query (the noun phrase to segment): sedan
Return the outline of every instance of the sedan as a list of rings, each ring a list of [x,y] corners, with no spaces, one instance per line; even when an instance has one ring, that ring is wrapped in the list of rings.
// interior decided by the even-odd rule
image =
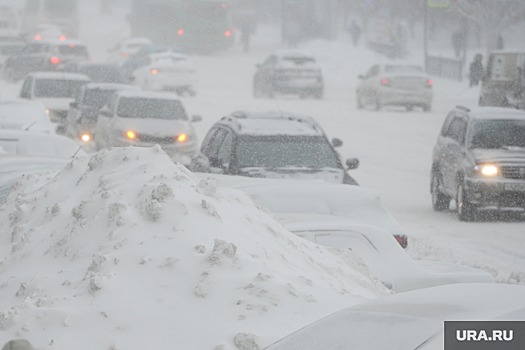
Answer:
[[[361,109],[369,104],[379,111],[384,106],[392,105],[397,106],[404,106],[407,110],[411,110],[416,106],[420,107],[425,111],[430,111],[433,97],[432,87],[433,83],[431,79],[427,76],[422,67],[415,65],[410,65],[392,64],[380,65],[376,64],[371,67],[366,74],[359,76],[360,82],[356,91],[357,107]]]

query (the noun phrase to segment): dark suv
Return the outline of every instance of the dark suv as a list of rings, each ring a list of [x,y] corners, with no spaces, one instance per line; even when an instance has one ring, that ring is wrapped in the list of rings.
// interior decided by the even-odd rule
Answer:
[[[4,75],[8,81],[17,81],[23,78],[30,72],[43,71],[60,71],[65,70],[66,66],[73,62],[84,61],[89,59],[88,51],[85,45],[77,41],[71,40],[62,41],[56,40],[50,40],[46,41],[41,41],[27,44],[21,52],[8,58],[4,67]]]
[[[347,172],[334,148],[342,145],[342,140],[334,139],[330,142],[317,122],[310,117],[280,112],[251,113],[246,112],[235,112],[225,117],[212,126],[202,143],[200,153],[191,163],[190,169],[195,171],[247,176],[251,177],[323,179],[327,181],[356,185],[358,184]],[[358,167],[359,161],[355,159],[346,160],[347,169],[354,169]]]
[[[448,210],[450,199],[456,199],[458,217],[462,221],[470,221],[476,218],[476,214],[482,210],[510,210],[522,213],[525,209],[525,112],[511,109],[491,107],[479,107],[472,110],[459,106],[450,112],[445,121],[433,152],[433,159],[431,175],[431,189],[433,209],[437,211]]]

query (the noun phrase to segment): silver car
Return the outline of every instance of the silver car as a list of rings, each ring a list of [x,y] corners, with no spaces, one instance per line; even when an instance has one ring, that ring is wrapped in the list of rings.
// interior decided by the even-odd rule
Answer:
[[[412,110],[416,106],[420,107],[425,111],[430,111],[433,97],[432,86],[432,81],[424,71],[422,67],[415,65],[392,64],[380,65],[376,64],[370,68],[366,74],[359,76],[360,82],[356,91],[357,105],[359,109],[369,105],[373,106],[376,110],[380,110],[384,106],[388,105],[403,106],[408,110]]]

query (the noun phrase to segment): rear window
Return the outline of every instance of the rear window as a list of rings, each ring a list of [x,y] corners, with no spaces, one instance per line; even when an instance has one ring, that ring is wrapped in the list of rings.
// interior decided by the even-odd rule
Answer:
[[[71,56],[75,56],[88,57],[87,47],[80,45],[76,45],[70,44],[72,45],[62,45],[58,47],[58,52],[62,55]]]
[[[34,93],[35,97],[46,98],[75,98],[78,94],[81,88],[87,82],[78,80],[52,79],[36,79],[35,84]]]
[[[291,63],[295,65],[315,64],[316,62],[314,58],[305,56],[287,56],[282,58],[283,63]]]
[[[418,66],[404,65],[389,65],[385,66],[385,72],[390,73],[419,73],[423,72],[423,71],[422,67]]]
[[[187,116],[181,102],[177,100],[164,99],[148,98],[124,97],[120,99],[117,110],[117,114],[122,117],[129,118],[146,118],[172,120],[188,120]]]

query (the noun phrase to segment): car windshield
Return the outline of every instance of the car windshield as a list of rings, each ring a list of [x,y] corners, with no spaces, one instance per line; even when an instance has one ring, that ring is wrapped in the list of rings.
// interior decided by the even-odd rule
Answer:
[[[116,90],[94,89],[90,89],[85,92],[82,103],[88,106],[99,109],[106,104],[108,100],[113,94]]]
[[[513,147],[525,148],[525,120],[485,120],[474,123],[471,135],[471,148],[488,149],[493,149]]]
[[[269,168],[303,167],[319,169],[328,167],[331,168],[340,168],[339,162],[335,153],[331,146],[324,137],[318,136],[297,136],[277,135],[275,136],[249,136],[241,137],[236,148],[236,156],[240,168],[256,167]]]
[[[72,56],[77,56],[88,57],[88,55],[87,48],[84,46],[71,44],[69,45],[62,45],[58,47],[58,51],[61,55]]]
[[[180,120],[186,120],[188,119],[185,111],[180,101],[168,99],[147,98],[129,97],[125,97],[120,100],[117,112],[118,116],[129,118],[150,118],[157,119]]]
[[[385,72],[390,73],[419,73],[423,72],[423,71],[422,67],[418,66],[406,65],[389,65],[385,66]]]
[[[103,66],[89,66],[87,67],[83,67],[79,69],[79,73],[86,75],[94,82],[106,82],[126,84],[126,80],[122,73],[116,68]]]
[[[74,98],[78,95],[80,88],[87,82],[80,80],[53,79],[37,79],[35,83],[34,94],[36,97],[49,98]]]

